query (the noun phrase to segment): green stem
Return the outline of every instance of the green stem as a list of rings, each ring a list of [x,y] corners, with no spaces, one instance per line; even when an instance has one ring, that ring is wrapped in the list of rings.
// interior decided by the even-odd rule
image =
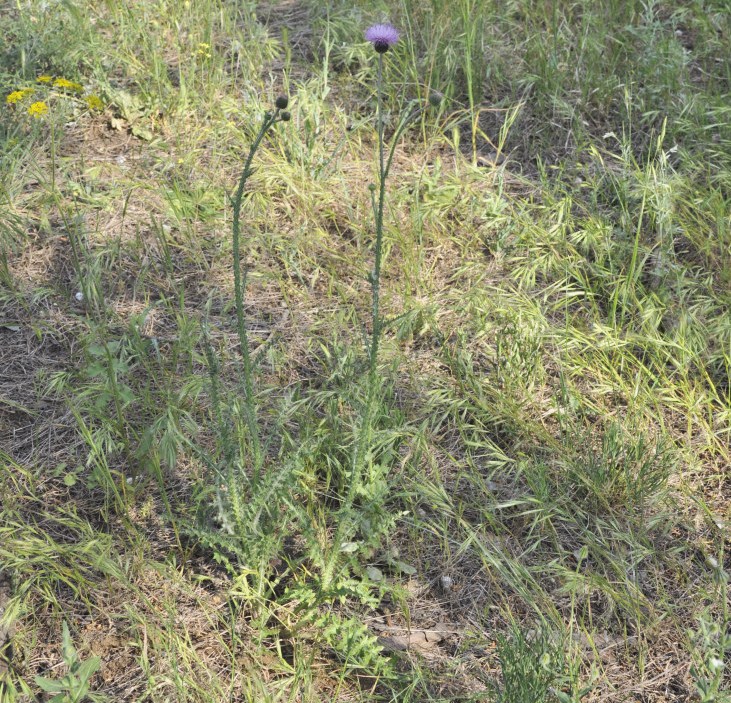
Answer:
[[[379,348],[383,327],[380,311],[380,281],[383,253],[383,228],[386,188],[386,183],[394,157],[396,146],[405,128],[422,112],[421,108],[414,109],[401,120],[392,137],[387,160],[384,155],[384,131],[382,85],[383,54],[379,54],[377,90],[377,117],[379,152],[379,179],[378,200],[375,210],[376,239],[374,268],[370,277],[372,288],[372,333],[369,354],[368,392],[362,424],[360,440],[355,452],[351,488],[353,493],[359,484],[360,476],[357,471],[358,464],[366,450],[371,434],[372,414],[378,386],[377,367]]]
[[[378,57],[377,96],[377,113],[379,156],[379,195],[376,216],[376,237],[374,269],[371,276],[372,292],[372,337],[369,357],[369,388],[373,386],[375,380],[377,357],[381,328],[379,314],[380,288],[380,275],[382,259],[383,227],[383,219],[385,199],[386,166],[384,162],[383,115],[382,83],[383,61],[383,54],[379,52]]]
[[[383,54],[379,53],[377,75],[377,122],[379,157],[379,194],[375,212],[376,239],[374,268],[369,277],[372,289],[372,333],[368,352],[369,362],[366,403],[360,426],[359,435],[354,448],[350,481],[347,490],[345,499],[340,510],[341,518],[338,523],[333,542],[334,549],[323,570],[322,583],[323,590],[327,590],[331,583],[335,566],[339,556],[341,544],[346,537],[350,523],[349,516],[362,480],[361,464],[370,442],[373,407],[375,402],[377,385],[377,360],[381,329],[379,312],[380,292],[380,277],[382,258],[383,228],[383,218],[385,198],[385,182],[393,155],[393,144],[387,162],[385,161],[383,131],[384,133],[382,95]]]
[[[255,154],[266,133],[276,120],[279,110],[266,116],[257,136],[251,147],[244,166],[233,201],[233,222],[232,226],[235,296],[237,327],[243,363],[246,417],[254,459],[254,477],[256,478],[263,463],[258,428],[256,406],[253,385],[253,367],[245,321],[244,304],[244,293],[248,269],[245,260],[242,273],[242,261],[240,245],[240,219],[242,202],[247,180],[252,173],[251,165]]]
[[[323,590],[327,590],[331,583],[341,544],[348,536],[347,531],[351,523],[348,518],[363,479],[362,464],[370,443],[374,411],[378,387],[377,364],[379,347],[383,326],[380,314],[380,279],[383,255],[383,224],[385,204],[385,187],[394,157],[396,146],[405,128],[422,113],[422,108],[415,108],[401,120],[394,133],[387,158],[385,154],[382,86],[383,82],[383,54],[379,53],[377,73],[377,123],[379,158],[379,178],[378,201],[373,203],[375,220],[376,238],[373,270],[369,277],[372,290],[372,331],[368,354],[369,364],[366,402],[353,455],[350,482],[348,486],[345,499],[339,511],[341,516],[333,539],[334,549],[324,568],[321,582]]]
[[[359,439],[354,455],[351,482],[349,489],[347,505],[351,505],[361,478],[359,467],[369,442],[371,433],[371,416],[376,393],[377,381],[377,364],[381,330],[380,309],[380,279],[383,249],[383,221],[385,201],[385,188],[387,173],[393,153],[393,145],[389,157],[387,165],[384,154],[384,131],[382,85],[383,67],[383,54],[378,53],[377,87],[377,121],[379,160],[379,179],[378,200],[375,215],[376,240],[373,270],[370,275],[372,291],[372,330],[369,354],[368,390]]]

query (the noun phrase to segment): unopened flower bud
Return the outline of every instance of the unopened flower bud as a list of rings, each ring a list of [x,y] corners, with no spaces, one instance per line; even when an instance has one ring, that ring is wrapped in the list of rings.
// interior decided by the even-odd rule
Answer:
[[[281,95],[276,98],[275,104],[278,109],[283,110],[287,108],[289,100],[287,96]]]
[[[441,104],[443,96],[439,93],[431,92],[428,99],[430,104],[434,107],[438,107]]]

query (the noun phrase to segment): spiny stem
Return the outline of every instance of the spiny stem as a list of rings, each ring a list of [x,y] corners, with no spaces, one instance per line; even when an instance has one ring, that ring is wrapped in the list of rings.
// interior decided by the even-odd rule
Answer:
[[[369,387],[373,385],[375,378],[380,331],[379,304],[381,263],[382,259],[383,223],[385,196],[386,167],[384,160],[382,80],[383,60],[383,54],[378,53],[377,100],[377,114],[379,153],[379,195],[376,216],[376,239],[374,268],[371,279],[372,289],[372,338],[370,351],[369,378]]]
[[[324,567],[321,584],[325,591],[330,585],[339,554],[340,546],[345,537],[350,522],[348,514],[351,510],[361,483],[363,458],[370,443],[373,408],[376,396],[377,382],[377,357],[381,328],[379,316],[379,300],[383,234],[383,217],[385,198],[385,184],[387,173],[387,166],[384,157],[382,94],[383,54],[378,54],[377,91],[377,122],[379,157],[379,194],[375,214],[376,239],[374,268],[369,277],[372,289],[372,333],[368,352],[369,362],[366,403],[360,426],[359,435],[354,448],[352,462],[351,475],[345,498],[340,510],[341,516],[334,537],[334,551]]]
[[[387,160],[385,156],[383,107],[382,83],[383,67],[383,54],[378,53],[377,91],[377,121],[379,156],[379,178],[378,199],[375,209],[375,217],[376,239],[373,270],[370,277],[372,289],[372,331],[369,355],[368,390],[365,409],[359,438],[354,455],[351,484],[349,494],[357,489],[360,479],[358,467],[367,448],[371,434],[372,415],[378,388],[377,366],[380,341],[383,327],[380,312],[380,281],[383,253],[383,228],[386,182],[393,161],[396,145],[405,128],[422,112],[421,108],[414,109],[402,119],[393,134]]]
[[[381,331],[380,308],[380,280],[383,246],[383,223],[387,169],[384,152],[384,131],[382,85],[383,67],[383,54],[378,53],[377,87],[377,121],[379,160],[379,177],[378,200],[375,215],[376,238],[373,270],[370,277],[372,292],[372,330],[369,354],[368,390],[359,439],[354,455],[352,476],[349,496],[354,493],[360,482],[360,474],[359,467],[370,439],[373,405],[376,397],[378,351]]]
[[[375,220],[376,238],[373,269],[369,277],[372,290],[372,331],[368,354],[369,363],[367,385],[367,397],[353,454],[350,480],[344,501],[340,509],[341,516],[334,537],[334,552],[324,566],[321,583],[324,591],[330,586],[341,543],[347,538],[347,531],[351,523],[349,516],[363,479],[363,463],[370,444],[372,433],[373,417],[379,385],[377,371],[378,354],[383,325],[380,315],[380,279],[383,255],[383,228],[386,188],[386,183],[394,157],[396,145],[406,127],[422,113],[422,108],[417,107],[401,119],[393,135],[387,159],[385,152],[382,84],[383,86],[383,54],[379,52],[377,72],[377,122],[379,161],[379,173],[378,202],[372,197]]]
[[[242,260],[240,248],[240,219],[242,202],[247,180],[252,173],[251,165],[255,154],[269,128],[277,121],[278,111],[266,116],[257,136],[250,148],[233,201],[233,221],[232,226],[235,298],[237,327],[243,363],[246,421],[249,432],[254,458],[254,478],[256,479],[263,462],[258,426],[253,384],[253,367],[245,321],[244,304],[244,293],[248,270],[245,260],[242,273]]]

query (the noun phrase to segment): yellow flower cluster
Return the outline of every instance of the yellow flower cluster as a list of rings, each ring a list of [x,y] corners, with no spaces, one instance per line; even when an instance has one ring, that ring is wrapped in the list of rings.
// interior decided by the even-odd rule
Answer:
[[[86,104],[90,110],[98,110],[100,111],[104,109],[104,105],[102,101],[98,96],[94,95],[90,95],[85,98]]]
[[[37,83],[48,85],[58,89],[82,93],[84,89],[82,85],[62,77],[55,77],[45,74],[36,78]],[[8,105],[15,105],[23,101],[28,97],[34,94],[35,89],[31,87],[26,87],[13,91],[6,96],[5,100]],[[27,109],[27,113],[34,118],[40,118],[49,112],[48,104],[45,101],[41,100],[32,103]],[[100,97],[96,95],[91,94],[82,98],[90,110],[104,110],[104,104]]]
[[[83,86],[80,84],[69,80],[65,78],[59,77],[54,80],[53,85],[54,87],[58,88],[71,90],[79,92],[83,91]]]
[[[6,104],[15,104],[21,101],[30,95],[35,91],[31,88],[25,88],[18,90],[14,91],[7,95],[6,100]]]
[[[210,44],[202,42],[198,44],[197,55],[201,56],[205,58],[211,58],[212,55],[210,51]]]
[[[42,101],[37,101],[39,102],[35,102],[28,107],[28,114],[37,119],[41,117],[48,112],[48,107],[46,103]]]

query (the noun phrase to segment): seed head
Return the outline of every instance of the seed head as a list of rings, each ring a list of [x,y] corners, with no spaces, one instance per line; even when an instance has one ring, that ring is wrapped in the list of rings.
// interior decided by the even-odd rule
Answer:
[[[280,117],[281,121],[288,122],[291,118],[291,113],[288,111],[285,111],[281,112]]]
[[[275,104],[278,109],[283,110],[287,108],[288,104],[288,96],[281,95],[276,98]]]
[[[375,50],[379,53],[384,53],[398,41],[400,35],[397,29],[390,24],[377,24],[368,28],[365,33],[365,39],[373,44]]]

